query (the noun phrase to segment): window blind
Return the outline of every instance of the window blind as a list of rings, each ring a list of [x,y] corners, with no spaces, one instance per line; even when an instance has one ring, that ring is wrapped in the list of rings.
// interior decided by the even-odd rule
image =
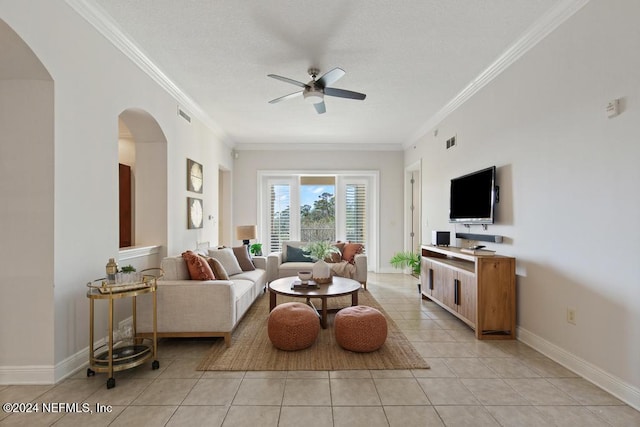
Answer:
[[[270,252],[281,251],[283,241],[291,240],[291,187],[287,184],[269,184],[270,198],[270,213],[269,234],[270,232],[269,246]]]
[[[348,184],[347,183],[345,193],[346,223],[346,240],[351,242],[363,244],[366,251],[367,243],[367,210],[366,185],[362,183]]]

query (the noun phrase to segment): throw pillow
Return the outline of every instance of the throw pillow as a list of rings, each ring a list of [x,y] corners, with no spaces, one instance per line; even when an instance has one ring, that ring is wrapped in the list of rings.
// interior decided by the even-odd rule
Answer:
[[[286,258],[287,262],[313,262],[313,259],[309,256],[310,254],[302,249],[291,246],[287,246],[287,251]]]
[[[209,249],[208,254],[212,257],[217,259],[222,265],[228,276],[232,276],[242,272],[242,270],[234,253],[231,248],[221,248],[217,249]]]
[[[229,279],[228,275],[220,261],[214,258],[207,256],[205,258],[207,261],[213,272],[215,276],[218,280],[229,280]]]
[[[248,247],[243,245],[239,247],[233,247],[232,249],[237,259],[242,271],[252,271],[256,269],[249,255]]]
[[[332,263],[337,263],[341,262],[342,258],[342,254],[344,251],[345,243],[341,242],[337,242],[333,244],[340,252],[338,253],[332,253],[328,256],[330,257],[325,258],[325,262]]]
[[[363,244],[357,243],[346,243],[342,252],[342,259],[352,264],[356,263],[355,262],[355,255],[363,252],[364,248]]]
[[[186,263],[189,271],[190,277],[193,280],[215,280],[215,276],[211,268],[207,262],[201,257],[191,251],[187,251],[181,254]]]

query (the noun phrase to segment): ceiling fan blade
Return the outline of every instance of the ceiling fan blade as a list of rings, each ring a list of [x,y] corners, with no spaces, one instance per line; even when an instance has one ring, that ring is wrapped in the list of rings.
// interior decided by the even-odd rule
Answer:
[[[316,83],[322,87],[325,88],[338,80],[346,74],[344,70],[338,67],[336,67],[326,73],[318,79]]]
[[[322,101],[322,102],[314,104],[314,106],[318,114],[322,114],[326,112],[326,109],[324,101]]]
[[[300,87],[305,88],[307,87],[307,84],[291,79],[281,76],[273,74],[269,74],[268,77],[269,77],[288,83],[293,84]]]
[[[324,88],[324,94],[330,96],[345,98],[359,100],[363,100],[366,98],[366,94],[356,92],[342,89],[332,88]]]
[[[268,102],[271,104],[277,103],[282,101],[294,98],[302,95],[303,91],[298,91],[272,100]]]

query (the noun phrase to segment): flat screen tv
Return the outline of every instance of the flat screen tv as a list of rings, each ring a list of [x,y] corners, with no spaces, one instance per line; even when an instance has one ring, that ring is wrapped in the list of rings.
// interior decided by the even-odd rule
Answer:
[[[480,224],[494,224],[494,207],[496,200],[496,188],[495,181],[496,167],[492,166],[469,174],[452,179],[450,189],[450,203],[449,222],[457,223]]]

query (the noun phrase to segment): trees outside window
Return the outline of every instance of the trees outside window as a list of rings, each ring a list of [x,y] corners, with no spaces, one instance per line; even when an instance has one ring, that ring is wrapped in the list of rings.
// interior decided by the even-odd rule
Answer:
[[[308,204],[302,205],[300,211],[300,222],[301,240],[306,242],[329,241],[335,241],[336,231],[335,208],[335,196],[332,191],[330,192],[325,191],[318,195],[312,206]],[[301,186],[301,192],[309,191],[313,193],[315,189],[306,187],[316,187],[314,186]]]

